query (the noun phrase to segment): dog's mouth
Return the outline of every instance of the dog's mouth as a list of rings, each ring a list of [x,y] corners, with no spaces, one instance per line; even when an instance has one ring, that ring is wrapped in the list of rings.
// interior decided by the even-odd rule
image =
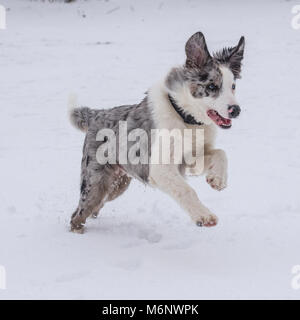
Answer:
[[[216,111],[212,109],[211,109],[207,111],[207,115],[220,127],[224,129],[226,129],[230,128],[232,124],[231,123],[231,119],[228,119],[223,117]]]

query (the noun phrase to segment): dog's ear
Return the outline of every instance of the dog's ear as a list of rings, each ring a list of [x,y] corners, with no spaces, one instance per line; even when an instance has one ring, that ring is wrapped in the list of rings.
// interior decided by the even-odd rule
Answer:
[[[245,38],[242,36],[239,41],[238,45],[236,47],[232,48],[232,52],[229,58],[229,66],[233,73],[235,77],[236,78],[240,78],[241,68],[243,58],[244,54],[245,42]]]
[[[237,46],[236,47],[226,48],[222,49],[224,50],[219,51],[214,54],[214,58],[222,64],[224,64],[228,66],[231,70],[234,75],[235,78],[240,78],[241,68],[243,56],[244,55],[245,39],[244,37],[241,37]]]
[[[186,62],[186,66],[189,67],[201,67],[208,63],[208,62],[212,60],[212,59],[207,48],[206,42],[204,36],[201,32],[197,32],[192,36],[190,38],[187,42],[185,48],[186,55],[187,57]]]

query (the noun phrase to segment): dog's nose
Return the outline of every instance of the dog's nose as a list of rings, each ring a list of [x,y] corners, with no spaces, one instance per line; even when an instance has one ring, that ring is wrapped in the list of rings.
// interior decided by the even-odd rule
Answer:
[[[241,111],[240,107],[237,105],[230,105],[228,106],[229,118],[234,118],[238,117]]]

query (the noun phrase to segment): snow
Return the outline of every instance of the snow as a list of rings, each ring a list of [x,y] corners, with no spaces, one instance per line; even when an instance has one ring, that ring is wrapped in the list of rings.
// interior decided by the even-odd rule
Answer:
[[[5,267],[7,275],[6,290],[0,290],[0,299],[138,299],[151,298],[162,299],[279,298],[300,299],[300,290],[292,290],[292,267],[300,263],[300,201],[299,197],[300,151],[299,145],[300,97],[299,85],[300,63],[300,32],[291,28],[291,9],[298,1],[254,1],[250,2],[178,0],[141,1],[136,0],[110,1],[78,1],[72,4],[1,0],[1,4],[10,9],[7,13],[7,30],[0,30],[0,108],[1,112],[0,141],[0,265]],[[67,116],[67,97],[74,91],[83,104],[100,108],[139,102],[148,88],[163,76],[170,67],[184,62],[184,44],[189,36],[200,29],[205,34],[210,51],[236,44],[242,34],[247,38],[242,81],[237,82],[237,93],[243,112],[230,131],[219,130],[218,145],[226,150],[229,160],[229,187],[220,193],[209,188],[204,177],[189,179],[200,198],[221,219],[217,227],[208,229],[196,227],[174,201],[158,191],[134,182],[123,196],[105,206],[97,220],[88,220],[86,234],[80,235],[69,232],[70,217],[78,202],[81,153],[84,135],[70,125]]]

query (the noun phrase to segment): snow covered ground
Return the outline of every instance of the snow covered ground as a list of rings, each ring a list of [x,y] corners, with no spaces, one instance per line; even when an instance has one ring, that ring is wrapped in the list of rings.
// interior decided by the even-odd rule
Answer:
[[[0,299],[29,299],[183,298],[205,299],[214,298],[300,298],[300,290],[292,290],[292,267],[300,263],[300,202],[299,195],[300,161],[300,92],[299,85],[300,63],[300,32],[291,28],[291,9],[298,1],[225,1],[167,0],[78,1],[72,4],[42,3],[38,1],[24,1],[0,0],[7,9],[7,30],[0,30],[0,182],[0,265],[5,266],[7,275],[7,290],[0,290]],[[242,80],[237,83],[238,98],[242,107],[242,114],[230,131],[219,131],[218,145],[226,150],[229,158],[229,187],[220,193],[210,189],[203,177],[190,179],[200,198],[220,219],[219,225],[213,229],[197,228],[177,205],[164,194],[135,182],[123,196],[105,206],[99,219],[88,221],[86,234],[80,235],[69,232],[69,219],[78,202],[81,153],[84,135],[70,126],[66,113],[69,92],[76,92],[83,104],[101,108],[140,101],[145,91],[171,67],[184,62],[184,43],[190,35],[200,30],[205,33],[210,51],[236,44],[242,34],[247,40]]]

